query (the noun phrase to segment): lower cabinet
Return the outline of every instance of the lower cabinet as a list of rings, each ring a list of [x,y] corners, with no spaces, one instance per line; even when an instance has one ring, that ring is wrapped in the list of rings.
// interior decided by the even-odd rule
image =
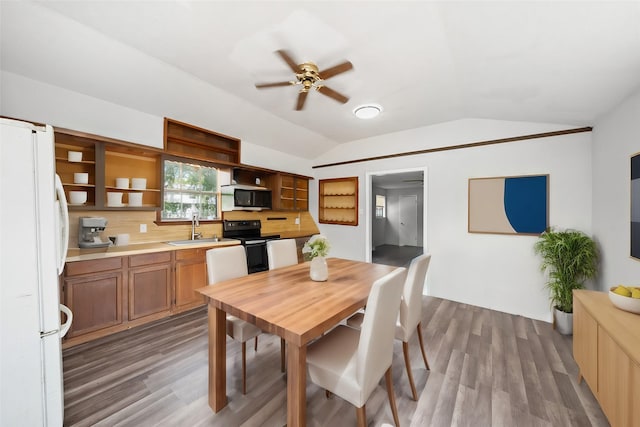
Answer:
[[[61,300],[72,310],[74,316],[71,327],[66,336],[66,340],[123,324],[124,320],[122,306],[125,283],[122,267],[124,263],[122,257],[117,257],[106,260],[93,260],[67,264],[63,281],[63,296]]]
[[[74,315],[72,325],[67,335],[68,338],[74,337],[121,324],[123,323],[122,309],[123,277],[121,272],[93,275],[90,277],[65,280],[65,303],[72,311]]]
[[[175,311],[183,311],[206,303],[204,296],[194,291],[208,284],[206,266],[206,252],[207,248],[198,248],[196,249],[188,249],[176,251],[175,274]]]
[[[606,293],[582,290],[574,291],[574,328],[573,343],[574,357],[580,370],[580,374],[586,381],[612,426],[640,426],[640,350],[640,317],[634,314],[625,312],[614,307],[610,302]]]
[[[129,257],[128,292],[128,314],[129,320],[133,320],[150,315],[161,313],[169,314],[171,310],[171,300],[172,282],[171,278],[172,266],[171,252],[162,252],[132,256]]]
[[[71,309],[74,315],[72,326],[62,343],[65,348],[145,323],[198,307],[206,304],[205,297],[194,290],[207,285],[206,259],[206,250],[211,248],[196,248],[171,251],[158,252],[67,263],[61,281],[62,288],[61,301]]]

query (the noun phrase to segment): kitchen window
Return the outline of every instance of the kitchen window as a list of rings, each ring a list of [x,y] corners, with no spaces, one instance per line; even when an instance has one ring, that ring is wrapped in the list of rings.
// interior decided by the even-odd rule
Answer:
[[[219,169],[213,165],[193,160],[181,159],[165,159],[163,163],[163,187],[161,221],[191,221],[193,214],[197,213],[200,220],[217,220],[221,219],[220,202],[220,194]]]

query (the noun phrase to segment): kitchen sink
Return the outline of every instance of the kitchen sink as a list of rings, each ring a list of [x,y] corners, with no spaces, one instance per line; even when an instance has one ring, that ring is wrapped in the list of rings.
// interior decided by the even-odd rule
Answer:
[[[223,239],[215,238],[201,238],[203,239],[190,240],[192,239],[183,240],[169,241],[165,243],[176,246],[180,246],[197,244],[217,242],[231,241],[235,239],[221,238]]]

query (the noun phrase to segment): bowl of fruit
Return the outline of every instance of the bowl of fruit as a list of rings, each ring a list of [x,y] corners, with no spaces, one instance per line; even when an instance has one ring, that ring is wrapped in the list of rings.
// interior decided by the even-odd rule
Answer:
[[[640,314],[640,287],[618,285],[610,288],[609,297],[612,303],[618,308],[633,313]]]

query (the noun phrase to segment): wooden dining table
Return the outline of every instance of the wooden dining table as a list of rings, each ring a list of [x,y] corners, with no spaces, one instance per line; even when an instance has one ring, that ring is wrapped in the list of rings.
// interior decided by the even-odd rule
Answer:
[[[231,314],[256,325],[264,331],[279,336],[285,340],[287,345],[287,423],[289,427],[306,425],[306,360],[307,344],[320,336],[365,305],[372,285],[377,280],[398,267],[337,258],[328,258],[329,278],[324,282],[313,282],[309,276],[309,262],[249,275],[217,283],[197,290],[208,298],[209,358],[209,404],[215,413],[221,410],[227,405],[226,384],[226,313]]]

